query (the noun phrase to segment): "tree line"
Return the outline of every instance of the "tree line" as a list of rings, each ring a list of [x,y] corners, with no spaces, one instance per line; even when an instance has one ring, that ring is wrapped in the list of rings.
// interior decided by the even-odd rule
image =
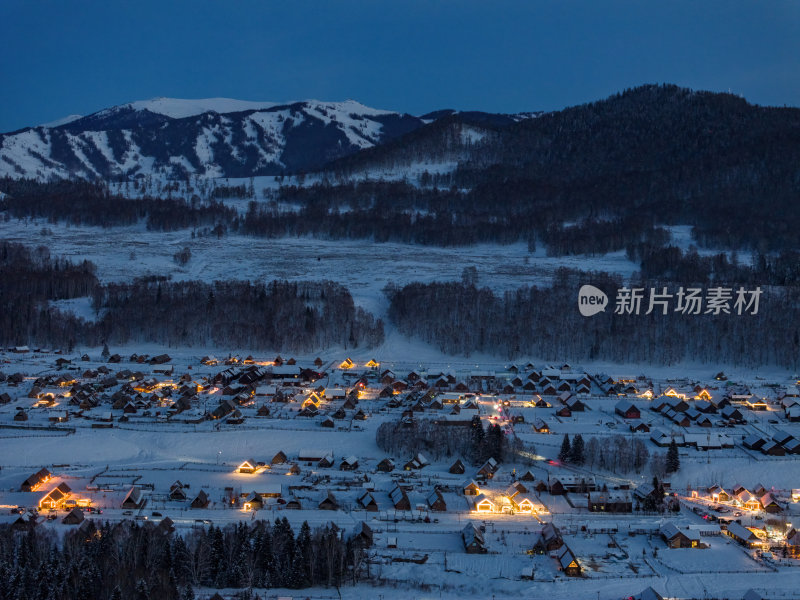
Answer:
[[[800,288],[763,286],[758,314],[683,314],[672,309],[664,316],[659,308],[648,315],[646,300],[639,314],[614,314],[614,295],[623,285],[622,278],[607,274],[558,269],[549,287],[525,286],[500,294],[465,281],[455,282],[412,283],[400,288],[387,288],[390,302],[388,317],[403,335],[420,339],[449,354],[469,355],[478,351],[510,358],[536,356],[548,360],[602,359],[622,363],[654,363],[672,365],[689,360],[704,363],[727,363],[746,366],[775,365],[791,368],[800,367]],[[578,289],[588,282],[607,292],[610,304],[605,311],[588,318],[582,316],[576,307]],[[674,292],[678,283],[644,280],[627,284],[660,291],[665,286]]]
[[[92,346],[146,341],[169,345],[217,345],[230,347],[279,348],[296,351],[338,346],[348,348],[379,345],[383,340],[383,322],[355,305],[348,289],[334,282],[297,282],[275,281],[267,284],[238,281],[198,282],[173,282],[160,278],[143,278],[130,283],[101,285],[95,275],[95,266],[87,261],[78,264],[51,258],[46,248],[31,249],[19,244],[0,241],[0,345],[42,344],[70,349],[77,344]],[[86,321],[52,307],[50,301],[90,296],[97,320]]]
[[[5,211],[7,218],[32,218],[45,219],[49,222],[104,227],[130,226],[144,221],[149,230],[160,231],[172,231],[189,228],[212,231],[237,227],[237,211],[213,199],[203,201],[196,195],[189,199],[174,197],[157,197],[127,198],[111,193],[105,184],[80,180],[59,180],[44,182],[6,178],[0,179],[0,191],[5,194],[0,200],[0,211]]]
[[[431,419],[418,419],[410,423],[399,421],[381,423],[376,431],[376,443],[381,450],[395,456],[411,457],[420,452],[433,459],[461,457],[478,465],[493,457],[499,463],[513,458],[513,454],[519,449],[517,442],[511,442],[498,425],[491,424],[485,429],[479,416],[474,416],[469,427],[449,425],[441,425]]]
[[[344,535],[334,523],[312,530],[306,521],[296,533],[285,517],[272,523],[262,520],[221,527],[197,528],[185,533],[170,533],[152,524],[139,525],[130,521],[116,523],[87,521],[80,527],[64,534],[62,539],[51,530],[41,527],[17,533],[9,525],[0,526],[0,600],[195,600],[194,587],[233,588],[244,591],[236,597],[250,600],[252,588],[283,588],[300,589],[312,586],[338,586],[359,581],[364,575],[364,545],[357,537]]]

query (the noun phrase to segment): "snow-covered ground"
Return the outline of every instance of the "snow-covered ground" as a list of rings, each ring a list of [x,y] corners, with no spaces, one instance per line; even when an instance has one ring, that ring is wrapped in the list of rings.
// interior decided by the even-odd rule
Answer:
[[[133,513],[157,522],[165,514],[184,532],[205,519],[219,525],[260,518],[287,517],[296,527],[306,520],[313,526],[333,521],[348,531],[364,520],[375,531],[371,570],[378,586],[341,587],[341,598],[475,598],[510,595],[532,598],[617,600],[652,586],[669,597],[741,598],[747,588],[769,589],[773,598],[790,598],[800,583],[800,569],[793,565],[775,566],[721,536],[703,537],[707,549],[670,550],[654,532],[665,518],[681,527],[713,532],[708,523],[685,506],[678,515],[598,514],[587,512],[585,495],[552,496],[544,491],[537,496],[548,510],[537,517],[521,514],[476,514],[458,490],[477,470],[472,464],[462,476],[448,473],[452,458],[437,459],[420,472],[401,470],[407,456],[393,456],[397,467],[393,473],[379,473],[375,467],[387,454],[378,448],[374,437],[380,423],[396,420],[403,409],[387,409],[375,377],[358,406],[369,415],[365,421],[340,420],[335,428],[321,428],[318,420],[297,417],[300,401],[270,404],[270,417],[255,416],[262,399],[241,408],[247,420],[236,426],[217,421],[171,422],[138,411],[121,423],[122,409],[114,409],[113,429],[92,429],[93,419],[112,410],[107,405],[86,411],[87,419],[74,416],[58,429],[35,429],[47,425],[49,415],[63,413],[67,399],[50,409],[26,397],[34,377],[46,373],[79,375],[82,371],[102,366],[97,348],[85,363],[70,355],[77,370],[55,370],[56,354],[0,352],[4,373],[22,372],[29,377],[19,386],[0,384],[0,392],[9,392],[13,400],[0,408],[0,522],[12,519],[6,508],[31,505],[58,483],[66,482],[78,497],[90,497],[106,519],[126,518],[120,502],[131,485],[147,486],[148,507]],[[587,410],[566,418],[553,415],[558,408],[524,408],[523,394],[509,398],[513,411],[526,417],[513,431],[540,456],[532,466],[510,461],[482,489],[498,496],[512,482],[512,474],[531,468],[538,478],[574,472],[573,468],[554,464],[563,434],[590,436],[629,435],[626,421],[614,413],[615,397],[586,396]],[[738,447],[706,453],[689,449],[681,450],[681,471],[670,479],[679,494],[687,484],[701,490],[713,484],[754,486],[758,481],[785,494],[800,480],[800,461],[791,457],[750,456]],[[182,350],[136,347],[137,352],[169,351],[174,376],[155,373],[170,367],[131,363],[125,358],[112,369],[132,368],[163,380],[188,372],[198,382],[226,367],[200,365],[197,357],[217,350]],[[551,556],[527,554],[544,520],[556,524],[584,569],[582,578],[565,578]],[[447,512],[393,511],[387,491],[396,479],[408,487],[412,508],[421,503],[435,484],[444,486]],[[286,510],[274,502],[255,514],[224,500],[277,486],[302,501],[302,510]],[[747,411],[748,425],[723,430],[737,437],[755,431],[771,436],[778,428],[800,436],[800,423],[789,423],[774,409],[763,415]],[[354,472],[326,469],[298,459],[307,448],[332,450],[337,461],[353,454],[361,466]],[[301,475],[286,477],[287,465],[277,465],[252,475],[234,472],[244,458],[267,462],[280,450],[301,467]],[[488,554],[465,554],[459,533],[468,521],[484,526]],[[213,501],[207,509],[188,509],[186,503],[165,497],[175,479],[186,485],[190,499],[202,488]],[[18,492],[19,482],[44,465],[56,476],[38,492]],[[689,375],[683,370],[640,369],[658,390]],[[320,382],[326,389],[345,385],[345,372],[331,367],[343,358],[333,353],[322,356],[328,375]],[[599,481],[614,485],[649,481],[649,473],[614,474],[595,469]],[[503,371],[501,363],[450,363],[459,378],[473,369]],[[402,375],[419,362],[386,356],[381,366]],[[326,490],[333,491],[343,508],[337,511],[319,510],[316,504]],[[380,512],[370,513],[357,506],[356,497],[371,488]],[[634,399],[643,410],[642,421],[664,429],[663,417],[647,409],[647,400]],[[788,384],[785,374],[774,381],[748,380],[755,393],[773,393],[770,384]],[[479,395],[482,418],[494,419],[496,397]],[[536,417],[548,420],[552,434],[534,434],[530,422]],[[300,598],[330,598],[331,589],[302,590]],[[27,408],[30,420],[22,425],[11,419],[18,407]],[[707,372],[701,382],[716,394],[721,385]],[[49,526],[63,530],[63,510]],[[327,400],[320,407],[329,414],[339,403]],[[534,581],[521,580],[520,574],[533,567]],[[273,358],[265,353],[254,357],[257,363]],[[297,356],[298,364],[307,364],[311,357]],[[421,513],[437,521],[418,522]],[[394,537],[398,548],[387,547]],[[651,452],[661,452],[648,441]],[[761,526],[753,517],[747,524]],[[424,559],[424,564],[403,561]]]
[[[43,221],[21,221],[0,222],[0,238],[29,245],[45,245],[52,253],[75,261],[90,260],[98,266],[97,276],[104,282],[119,282],[146,275],[164,275],[176,280],[201,280],[246,279],[251,281],[290,280],[333,280],[348,288],[357,304],[382,317],[387,304],[382,289],[390,283],[400,286],[413,282],[449,281],[460,280],[464,267],[476,266],[480,284],[499,292],[527,285],[547,285],[554,271],[560,267],[602,270],[630,277],[637,267],[621,251],[598,257],[568,256],[549,258],[541,248],[531,255],[523,242],[505,246],[488,244],[453,248],[445,248],[393,243],[373,243],[367,240],[326,240],[290,237],[273,239],[233,235],[192,239],[190,231],[151,232],[141,225],[110,229],[49,224]],[[184,247],[189,247],[193,256],[185,268],[176,264],[172,256]],[[42,236],[43,227],[52,232]]]

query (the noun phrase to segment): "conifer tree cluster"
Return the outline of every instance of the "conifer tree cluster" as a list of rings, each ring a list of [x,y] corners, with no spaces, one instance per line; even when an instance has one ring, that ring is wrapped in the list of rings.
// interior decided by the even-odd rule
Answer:
[[[0,600],[194,600],[194,587],[249,589],[256,588],[283,588],[300,589],[312,586],[336,586],[359,581],[365,551],[358,538],[343,536],[337,526],[332,524],[312,530],[305,522],[296,533],[284,517],[273,522],[263,521],[193,530],[186,534],[169,534],[150,523],[142,526],[130,521],[113,524],[107,522],[97,525],[93,521],[65,534],[62,541],[48,529],[32,528],[23,533],[13,531],[10,526],[0,526]]]

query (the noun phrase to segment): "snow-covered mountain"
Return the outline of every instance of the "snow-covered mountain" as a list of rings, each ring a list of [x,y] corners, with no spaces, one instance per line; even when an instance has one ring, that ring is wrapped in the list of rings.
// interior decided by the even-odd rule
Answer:
[[[340,102],[303,101],[284,104],[251,102],[221,98],[194,100],[159,98],[120,105],[83,117],[74,116],[51,123],[0,135],[0,176],[47,179],[57,177],[124,179],[150,174],[170,178],[183,178],[194,175],[210,177],[242,177],[314,170],[334,160],[380,144],[422,127],[433,119],[370,108],[351,100]]]

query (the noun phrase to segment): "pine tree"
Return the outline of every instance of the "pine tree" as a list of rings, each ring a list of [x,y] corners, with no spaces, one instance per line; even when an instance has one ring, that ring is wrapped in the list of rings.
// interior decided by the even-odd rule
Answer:
[[[210,562],[211,566],[210,573],[210,585],[216,586],[217,588],[224,587],[225,571],[225,563],[224,542],[221,529],[212,525],[209,529],[207,536],[211,542],[211,551]]]
[[[103,360],[107,360],[110,356],[110,352],[107,344],[104,344],[101,356]]]
[[[301,588],[310,586],[312,581],[311,533],[310,527],[307,521],[304,521],[296,540],[296,547],[295,568],[299,569],[296,578],[298,581],[298,587]]]
[[[564,462],[568,462],[571,455],[571,449],[570,442],[568,434],[565,434],[562,443],[558,456],[559,461]]]
[[[193,588],[190,584],[187,584],[184,589],[183,596],[182,594],[181,600],[195,600],[195,596]]]
[[[114,589],[111,596],[111,600],[122,600],[122,595],[120,587],[117,585]]]
[[[576,465],[583,465],[585,461],[584,450],[584,443],[581,435],[577,434],[573,440],[570,451],[569,462],[570,462]]]
[[[504,460],[504,436],[501,428],[497,425],[491,425],[488,430],[485,441],[486,447],[486,458],[493,457],[496,461],[501,462]]]
[[[680,468],[680,462],[677,444],[673,438],[668,449],[666,459],[666,473],[673,473],[677,472]]]
[[[480,462],[483,458],[484,454],[485,434],[480,417],[476,415],[472,419],[471,426],[472,450],[473,460]]]

